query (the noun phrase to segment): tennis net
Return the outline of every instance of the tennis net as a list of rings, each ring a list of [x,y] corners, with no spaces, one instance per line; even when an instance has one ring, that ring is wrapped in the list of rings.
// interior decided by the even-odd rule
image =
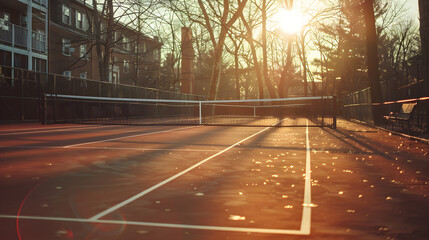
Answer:
[[[46,123],[123,124],[146,125],[213,125],[236,126],[306,126],[308,121],[310,126],[326,126],[335,127],[336,123],[335,97],[328,96],[318,97],[307,97],[275,99],[231,100],[198,101],[192,100],[143,99],[98,97],[48,94],[45,98],[44,105],[44,118]]]

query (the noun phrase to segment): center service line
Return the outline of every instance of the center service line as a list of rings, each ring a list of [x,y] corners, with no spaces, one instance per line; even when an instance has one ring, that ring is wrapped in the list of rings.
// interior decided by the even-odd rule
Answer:
[[[311,224],[311,207],[314,207],[311,203],[311,181],[310,152],[311,152],[310,147],[309,139],[308,118],[306,121],[306,159],[305,181],[304,195],[303,210],[300,231],[304,234],[308,235],[310,234]]]
[[[233,148],[243,142],[267,130],[281,122],[281,120],[272,126],[264,128],[260,131],[249,136],[241,140],[219,152],[201,161],[177,174],[170,177],[161,182],[127,199],[104,211],[97,214],[88,220],[93,221],[100,219],[102,217],[115,211],[145,195],[181,176],[197,167],[210,160],[216,157]]]

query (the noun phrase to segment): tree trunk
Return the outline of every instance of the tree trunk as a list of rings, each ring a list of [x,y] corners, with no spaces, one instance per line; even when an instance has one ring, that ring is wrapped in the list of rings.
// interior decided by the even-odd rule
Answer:
[[[257,57],[256,49],[254,43],[253,35],[252,32],[252,28],[250,27],[243,14],[240,16],[247,31],[246,35],[246,39],[249,44],[250,49],[251,47],[252,58],[254,62],[254,65],[256,73],[258,85],[259,94],[258,95],[259,99],[264,99],[263,78]]]
[[[429,1],[425,0],[419,0],[420,23],[420,28],[421,48],[421,52],[423,63],[423,69],[424,71],[423,76],[427,94],[429,91]]]
[[[93,12],[94,18],[93,22],[95,38],[95,42],[97,55],[98,68],[100,81],[105,81],[103,73],[103,65],[102,56],[103,56],[102,52],[101,31],[101,24],[99,15],[96,5],[97,7],[97,2],[96,0],[92,0],[93,8]]]
[[[267,5],[266,0],[263,0],[262,7],[262,40],[263,60],[263,77],[271,98],[276,98],[276,95],[275,90],[273,86],[269,77],[268,70],[267,41],[267,37],[266,35],[267,29],[266,25],[267,21],[266,13],[267,15]]]
[[[300,58],[303,68],[303,80],[304,96],[307,97],[308,95],[308,91],[307,72],[307,66],[305,50],[305,42],[304,40],[305,36],[302,32],[301,38],[297,43],[300,54]]]
[[[288,76],[290,77],[292,72],[291,70],[292,57],[291,53],[292,49],[292,38],[289,37],[288,42],[287,48],[286,65],[285,65],[282,73],[281,76],[278,88],[279,98],[283,98],[288,96],[289,85],[287,84]],[[291,11],[293,8],[293,0],[285,0],[285,4],[288,11]]]
[[[289,97],[288,96],[288,94],[289,86],[287,82],[288,81],[288,77],[290,78],[292,74],[292,53],[291,55],[292,49],[292,39],[289,39],[288,42],[287,50],[286,63],[282,72],[279,85],[279,98]]]
[[[236,11],[228,21],[227,18],[230,12],[229,9],[229,0],[224,0],[223,3],[224,5],[223,14],[220,20],[221,24],[221,30],[219,35],[217,45],[212,36],[214,32],[210,33],[215,48],[214,51],[213,62],[214,60],[212,71],[210,84],[209,95],[209,99],[217,99],[219,85],[220,83],[222,59],[223,49],[227,33],[231,27],[242,13],[245,6],[248,0],[238,1],[239,5]],[[199,0],[199,6],[203,12],[206,23],[206,28],[210,31],[211,27],[209,19],[201,0]]]
[[[216,100],[218,96],[218,91],[221,77],[222,65],[222,57],[224,44],[226,37],[226,31],[221,31],[217,45],[214,51],[212,73],[211,80],[210,84],[209,99],[213,99]]]
[[[424,92],[427,94],[429,93],[429,1],[425,0],[419,0],[420,23],[420,27],[421,49],[421,53],[423,61],[423,75],[425,90]],[[425,128],[426,133],[429,133],[429,113],[426,109],[426,130]]]
[[[109,78],[110,66],[110,62],[112,62],[112,73],[113,71],[113,61],[110,61],[111,55],[111,48],[114,41],[113,37],[114,35],[113,24],[114,26],[114,19],[113,12],[114,14],[113,7],[113,0],[107,0],[108,10],[107,8],[108,16],[108,22],[107,27],[106,42],[104,50],[103,67],[103,72],[104,78],[107,82]],[[112,82],[113,80],[113,75],[112,77]]]
[[[251,52],[254,63],[258,85],[258,89],[259,93],[258,95],[259,99],[264,99],[264,94],[263,79],[263,75],[261,71],[261,69],[257,56],[256,48],[254,44],[253,38],[251,30],[248,30],[248,42],[251,49]]]
[[[382,101],[381,90],[379,79],[378,59],[377,50],[377,36],[375,22],[373,0],[365,0],[365,3],[363,5],[364,15],[366,27],[366,41],[367,55],[368,73],[369,83],[371,91],[371,95],[372,103],[379,103]],[[374,105],[372,109],[373,118],[375,125],[382,123],[383,117],[383,111]]]
[[[235,66],[235,83],[236,93],[236,97],[239,101],[240,97],[240,88],[239,81],[240,75],[238,71],[239,69],[239,59],[238,55],[239,47],[236,46],[234,54]]]

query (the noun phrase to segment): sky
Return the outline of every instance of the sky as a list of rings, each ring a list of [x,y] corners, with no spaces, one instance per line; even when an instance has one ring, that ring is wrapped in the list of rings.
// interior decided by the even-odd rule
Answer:
[[[418,21],[419,14],[418,1],[419,0],[402,0],[400,1],[405,2],[405,8],[407,8],[408,9],[407,14],[410,17],[414,19],[412,20]]]

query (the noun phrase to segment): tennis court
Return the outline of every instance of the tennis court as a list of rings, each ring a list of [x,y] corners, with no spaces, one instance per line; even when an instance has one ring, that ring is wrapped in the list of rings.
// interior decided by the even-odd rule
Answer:
[[[290,119],[275,118],[276,122],[266,126],[167,125],[162,124],[149,126],[124,125],[72,124],[3,126],[0,132],[1,174],[0,236],[4,239],[424,239],[429,234],[426,226],[429,221],[428,198],[428,144],[413,141],[384,131],[340,120],[337,129],[320,127],[308,118],[295,117]],[[289,120],[294,126],[276,128]]]

